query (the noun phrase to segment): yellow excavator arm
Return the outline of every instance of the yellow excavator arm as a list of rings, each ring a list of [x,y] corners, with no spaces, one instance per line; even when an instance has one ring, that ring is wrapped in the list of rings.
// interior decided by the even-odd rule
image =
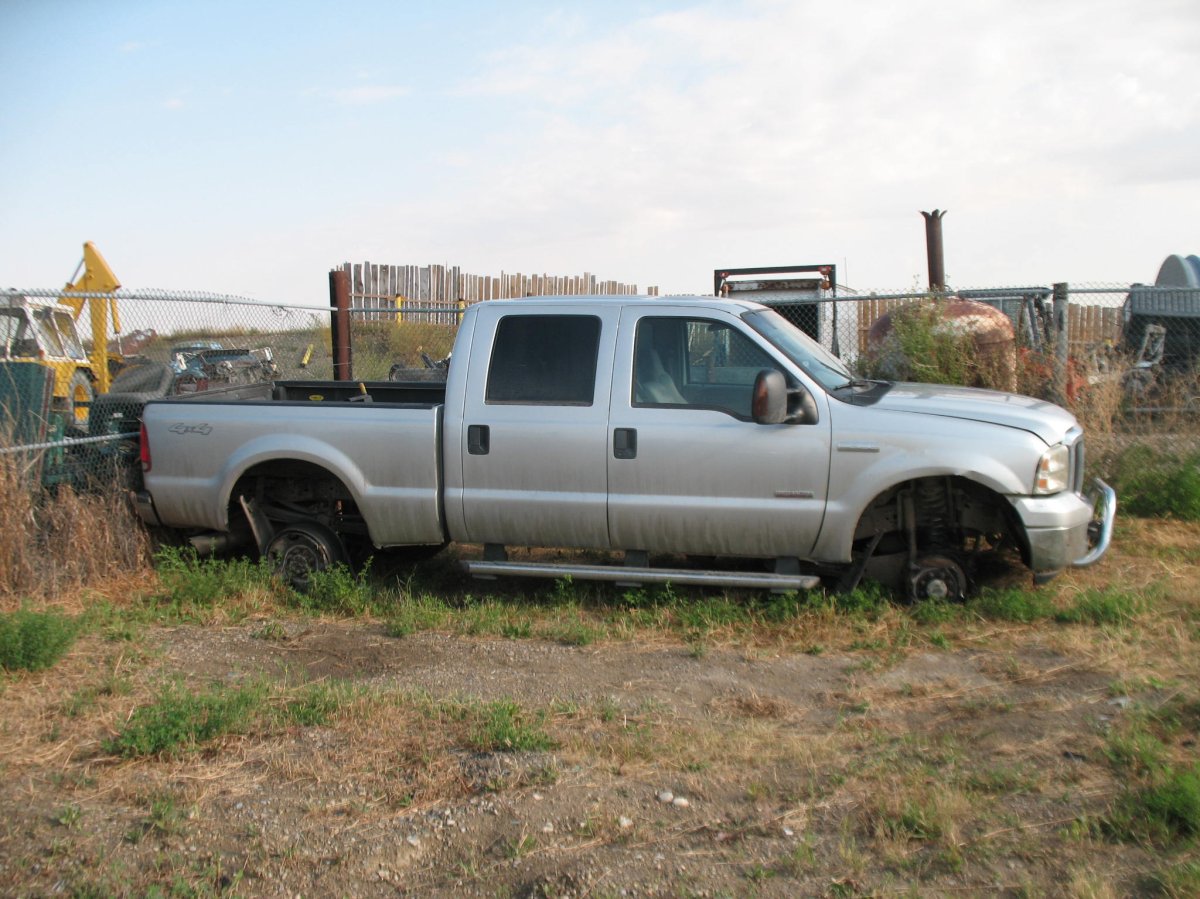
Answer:
[[[104,258],[91,241],[83,243],[83,258],[76,272],[75,280],[66,284],[61,302],[72,309],[74,318],[78,320],[85,306],[89,309],[92,346],[90,357],[96,382],[97,392],[106,392],[111,382],[109,367],[108,336],[108,317],[111,312],[113,330],[119,341],[120,325],[116,296],[105,298],[70,297],[69,292],[98,293],[111,294],[121,287],[120,283]]]

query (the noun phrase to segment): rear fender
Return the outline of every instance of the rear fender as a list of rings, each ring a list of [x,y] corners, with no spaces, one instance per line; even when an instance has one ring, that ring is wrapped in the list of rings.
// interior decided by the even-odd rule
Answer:
[[[216,506],[211,509],[212,520],[219,523],[217,529],[223,531],[229,530],[228,514],[234,486],[245,473],[256,466],[295,461],[310,463],[326,471],[341,482],[351,494],[370,531],[374,533],[373,512],[363,500],[366,493],[366,482],[361,470],[345,453],[319,440],[296,434],[265,435],[240,447],[227,459],[218,475],[219,488],[214,498]]]

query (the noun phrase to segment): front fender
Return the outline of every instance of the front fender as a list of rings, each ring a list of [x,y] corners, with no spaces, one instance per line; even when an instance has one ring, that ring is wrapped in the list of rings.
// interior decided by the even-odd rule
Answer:
[[[899,485],[919,478],[958,476],[1004,496],[1028,494],[1038,459],[1047,445],[1032,433],[1011,428],[934,416],[879,412],[875,417],[866,415],[871,409],[851,410],[850,414],[839,408],[840,421],[836,421],[825,522],[813,553],[818,560],[841,563],[850,561],[855,531],[862,514],[878,496]]]

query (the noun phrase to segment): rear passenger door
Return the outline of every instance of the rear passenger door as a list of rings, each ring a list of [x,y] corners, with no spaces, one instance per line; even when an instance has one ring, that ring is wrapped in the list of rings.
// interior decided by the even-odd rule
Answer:
[[[607,424],[613,352],[619,307],[590,307],[575,314],[558,305],[542,307],[532,303],[480,308],[473,341],[461,439],[463,517],[470,542],[606,548],[609,544],[607,513]]]

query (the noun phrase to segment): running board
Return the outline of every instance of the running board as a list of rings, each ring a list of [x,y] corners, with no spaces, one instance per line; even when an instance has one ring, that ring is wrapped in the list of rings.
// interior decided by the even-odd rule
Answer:
[[[817,576],[768,573],[755,573],[594,565],[566,565],[489,561],[462,561],[462,566],[471,576],[488,579],[504,576],[537,577],[557,579],[569,576],[574,579],[603,581],[628,586],[639,586],[646,583],[659,584],[668,583],[680,586],[717,586],[780,591],[813,589],[821,582]]]

